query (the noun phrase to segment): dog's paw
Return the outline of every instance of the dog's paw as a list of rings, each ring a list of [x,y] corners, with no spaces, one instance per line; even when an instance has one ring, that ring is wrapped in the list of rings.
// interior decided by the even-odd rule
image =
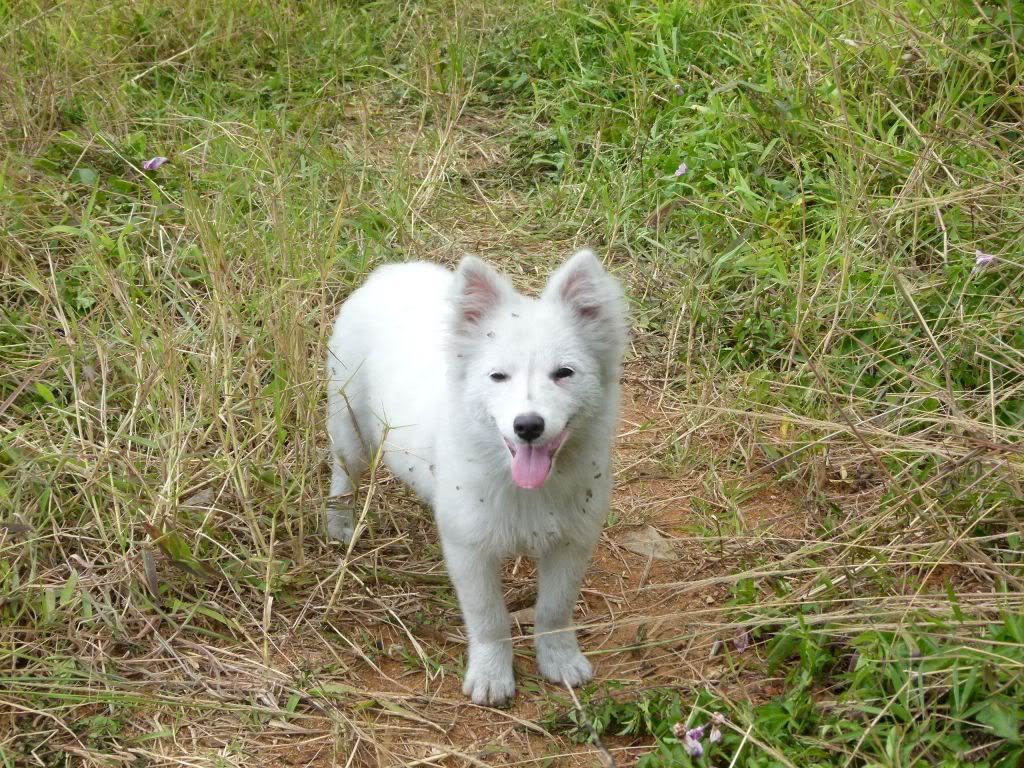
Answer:
[[[344,501],[328,503],[327,516],[327,534],[333,539],[347,544],[351,541],[354,531],[354,518],[352,509],[344,505]]]
[[[510,702],[515,692],[515,682],[511,659],[503,664],[492,658],[486,661],[470,661],[462,687],[464,695],[470,697],[475,704],[490,706],[501,706]]]
[[[547,638],[540,637],[537,642],[536,652],[538,668],[542,676],[551,682],[577,687],[591,680],[593,676],[592,666],[579,649],[575,641],[557,637]]]

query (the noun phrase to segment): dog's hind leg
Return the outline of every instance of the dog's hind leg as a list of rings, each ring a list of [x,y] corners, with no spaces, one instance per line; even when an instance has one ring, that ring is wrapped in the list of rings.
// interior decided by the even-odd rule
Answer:
[[[330,537],[343,542],[351,541],[354,530],[354,508],[359,482],[369,463],[368,451],[350,403],[341,390],[331,393],[329,400],[328,429],[332,446],[332,471],[330,491],[327,507],[327,530]]]

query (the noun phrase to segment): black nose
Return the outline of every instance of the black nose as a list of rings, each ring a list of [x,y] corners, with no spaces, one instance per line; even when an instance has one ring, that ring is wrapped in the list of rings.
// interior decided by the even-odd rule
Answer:
[[[527,413],[515,417],[513,424],[514,432],[518,437],[526,442],[531,442],[537,438],[543,433],[545,426],[544,420],[538,413]]]

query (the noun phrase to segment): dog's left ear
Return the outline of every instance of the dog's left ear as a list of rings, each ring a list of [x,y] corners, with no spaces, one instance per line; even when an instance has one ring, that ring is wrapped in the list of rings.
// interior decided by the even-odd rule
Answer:
[[[626,334],[625,303],[619,282],[605,271],[593,250],[585,249],[577,252],[553,273],[542,295],[544,301],[558,301],[567,307],[581,326],[595,333],[600,339],[616,347],[624,346]]]
[[[544,299],[561,301],[569,307],[581,320],[591,320],[599,318],[602,300],[601,289],[608,277],[593,250],[585,249],[577,252],[552,274],[543,294]]]

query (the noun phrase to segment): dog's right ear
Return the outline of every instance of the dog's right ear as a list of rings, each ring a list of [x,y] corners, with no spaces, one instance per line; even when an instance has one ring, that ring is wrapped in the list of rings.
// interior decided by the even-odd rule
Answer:
[[[483,320],[500,305],[511,293],[513,289],[505,279],[481,260],[473,256],[467,255],[462,258],[455,273],[455,283],[452,298],[455,314],[454,322],[457,330],[463,332],[479,327]]]

